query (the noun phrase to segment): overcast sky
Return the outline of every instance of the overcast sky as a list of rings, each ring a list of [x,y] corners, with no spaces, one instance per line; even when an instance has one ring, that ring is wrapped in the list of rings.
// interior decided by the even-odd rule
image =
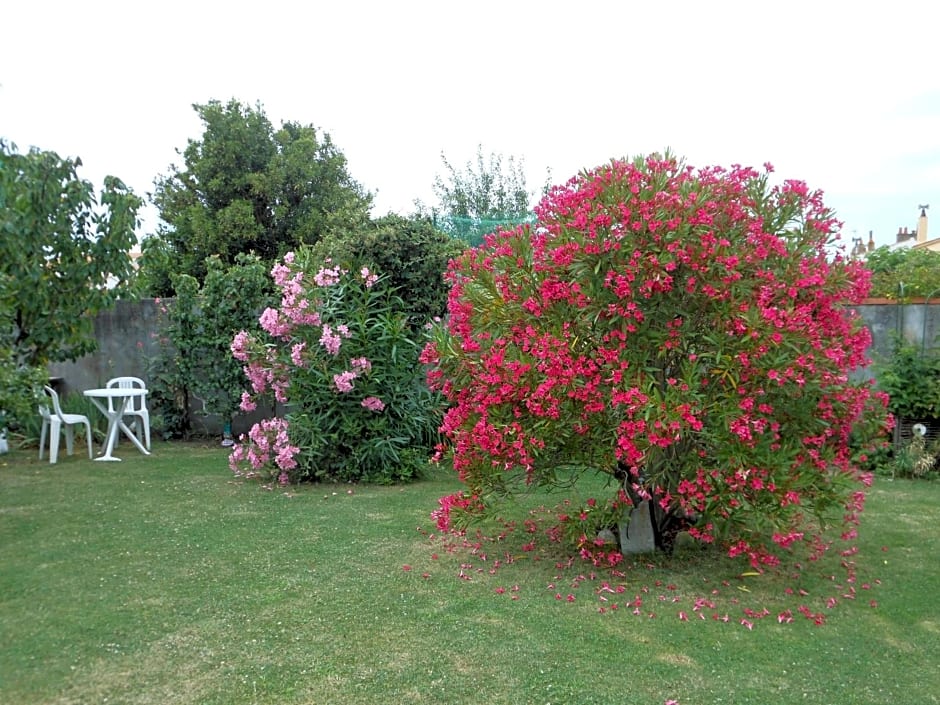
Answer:
[[[925,2],[851,3],[796,0],[785,2],[590,2],[488,0],[285,2],[129,2],[29,0],[5,5],[0,50],[0,136],[24,151],[32,145],[82,159],[81,175],[99,184],[104,174],[115,174],[142,196],[203,128],[191,106],[214,99],[261,103],[272,122],[295,121],[328,131],[347,158],[351,175],[376,196],[374,214],[412,212],[414,199],[432,200],[431,184],[442,168],[441,151],[458,167],[482,150],[525,159],[530,187],[541,186],[548,168],[555,183],[611,159],[670,148],[694,166],[773,163],[778,177],[802,179],[825,192],[825,201],[844,222],[845,239],[874,232],[877,244],[892,242],[899,227],[915,227],[920,204],[934,204],[931,237],[940,235],[940,5]],[[152,231],[156,218],[146,213],[144,231]]]

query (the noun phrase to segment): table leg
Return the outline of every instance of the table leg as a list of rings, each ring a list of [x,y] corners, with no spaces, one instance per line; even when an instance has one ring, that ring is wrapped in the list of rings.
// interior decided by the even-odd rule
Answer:
[[[91,400],[108,419],[108,429],[103,454],[94,459],[100,461],[120,461],[120,458],[113,456],[113,451],[122,430],[127,436],[144,455],[150,455],[150,453],[131,430],[123,421],[124,412],[131,397],[112,396],[113,412],[92,395]]]
[[[123,406],[122,404],[120,410],[112,414],[107,412],[108,420],[108,430],[106,438],[104,454],[94,459],[97,461],[121,461],[121,459],[112,455],[113,450],[117,439],[118,428],[123,411]]]
[[[120,418],[118,424],[120,429],[136,446],[144,455],[150,455],[150,453],[140,441],[130,428]]]

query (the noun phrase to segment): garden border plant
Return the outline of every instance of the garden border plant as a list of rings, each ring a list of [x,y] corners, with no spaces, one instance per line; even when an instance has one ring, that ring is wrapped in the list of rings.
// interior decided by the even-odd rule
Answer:
[[[37,408],[40,403],[42,386],[48,381],[48,372],[41,367],[32,367],[18,363],[12,350],[0,344],[0,448],[4,453],[9,444],[8,431],[15,432],[28,425],[37,414]]]
[[[890,357],[877,363],[874,368],[878,388],[889,396],[888,409],[897,421],[893,436],[885,434],[880,448],[873,453],[863,454],[865,466],[874,472],[894,477],[928,477],[937,473],[936,460],[940,451],[940,441],[930,429],[935,429],[940,421],[940,356],[935,349],[925,350],[904,340],[899,336],[895,336]],[[922,434],[914,430],[917,425],[923,425]]]
[[[274,265],[272,276],[281,293],[280,308],[266,308],[259,321],[266,335],[254,336],[242,330],[231,345],[233,356],[243,363],[251,388],[243,394],[241,409],[251,411],[263,396],[287,409],[286,416],[267,419],[255,424],[231,453],[231,467],[239,476],[276,480],[282,484],[304,480],[395,482],[418,477],[438,439],[436,430],[440,422],[440,399],[425,383],[418,360],[424,333],[411,330],[403,303],[368,265],[323,263],[306,249],[285,255],[283,264]]]

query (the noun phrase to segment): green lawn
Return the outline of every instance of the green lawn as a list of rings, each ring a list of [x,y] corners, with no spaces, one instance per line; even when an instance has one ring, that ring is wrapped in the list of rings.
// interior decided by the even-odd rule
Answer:
[[[508,517],[517,527],[500,542],[482,540],[476,549],[432,536],[429,515],[438,497],[459,488],[454,478],[442,473],[405,487],[320,486],[270,491],[232,480],[224,450],[214,445],[158,444],[149,458],[123,443],[120,463],[96,463],[77,454],[52,466],[23,451],[0,457],[0,703],[152,703],[156,704],[311,703],[656,704],[675,698],[681,705],[736,703],[879,704],[940,703],[940,483],[877,480],[865,514],[854,584],[847,583],[836,554],[797,577],[741,575],[747,566],[690,548],[682,565],[645,559],[627,567],[621,579],[593,573],[582,563],[559,567],[550,546],[527,552],[521,547],[533,537],[522,526],[532,506],[556,500],[537,497]],[[827,616],[820,627],[797,612],[800,604]],[[779,623],[776,615],[790,608],[793,623]]]

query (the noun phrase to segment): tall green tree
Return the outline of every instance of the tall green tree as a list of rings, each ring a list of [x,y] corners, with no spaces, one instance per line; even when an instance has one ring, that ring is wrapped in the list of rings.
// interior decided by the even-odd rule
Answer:
[[[439,174],[435,177],[434,192],[438,200],[441,214],[471,218],[486,219],[525,216],[530,212],[534,195],[527,187],[523,159],[512,156],[505,158],[501,154],[491,153],[488,158],[484,158],[482,145],[478,145],[475,163],[468,161],[464,170],[459,170],[450,163],[442,151],[441,158],[447,173],[443,176]]]
[[[259,104],[252,108],[233,99],[225,104],[215,100],[194,107],[205,127],[201,139],[188,141],[181,167],[171,165],[168,174],[156,179],[153,200],[164,222],[155,235],[145,241],[141,266],[144,289],[154,295],[172,295],[172,274],[186,273],[202,282],[207,272],[206,258],[216,255],[223,265],[232,265],[238,253],[253,253],[269,264],[288,250],[312,244],[331,232],[355,227],[367,221],[372,198],[348,173],[346,159],[327,134],[320,134],[315,127],[288,121],[276,130]]]
[[[40,367],[51,361],[73,360],[96,349],[93,325],[95,313],[108,307],[125,292],[134,270],[129,252],[136,242],[135,228],[141,200],[116,177],[107,176],[97,199],[92,184],[76,175],[80,160],[64,158],[53,152],[34,149],[20,154],[15,146],[0,140],[0,348],[12,350],[17,367]]]
[[[475,245],[482,241],[482,235],[502,225],[512,225],[531,220],[533,206],[539,195],[527,186],[524,159],[492,152],[485,158],[482,145],[478,145],[475,161],[468,161],[463,169],[456,168],[442,151],[441,158],[446,173],[436,175],[432,188],[438,201],[431,208],[419,201],[415,203],[419,214],[430,216],[438,227],[449,234]],[[550,180],[549,172],[542,193],[547,192]]]
[[[323,262],[328,258],[345,266],[366,266],[384,277],[388,285],[402,301],[411,328],[422,328],[430,319],[445,315],[449,286],[444,277],[449,261],[462,253],[465,247],[463,243],[435,228],[427,218],[419,217],[407,218],[390,213],[355,231],[339,232],[323,239],[311,248],[311,260]]]
[[[936,296],[940,293],[940,253],[934,252],[924,249],[902,248],[893,249],[885,246],[876,249],[867,256],[865,263],[872,273],[872,289],[870,295],[874,297],[897,298]]]

